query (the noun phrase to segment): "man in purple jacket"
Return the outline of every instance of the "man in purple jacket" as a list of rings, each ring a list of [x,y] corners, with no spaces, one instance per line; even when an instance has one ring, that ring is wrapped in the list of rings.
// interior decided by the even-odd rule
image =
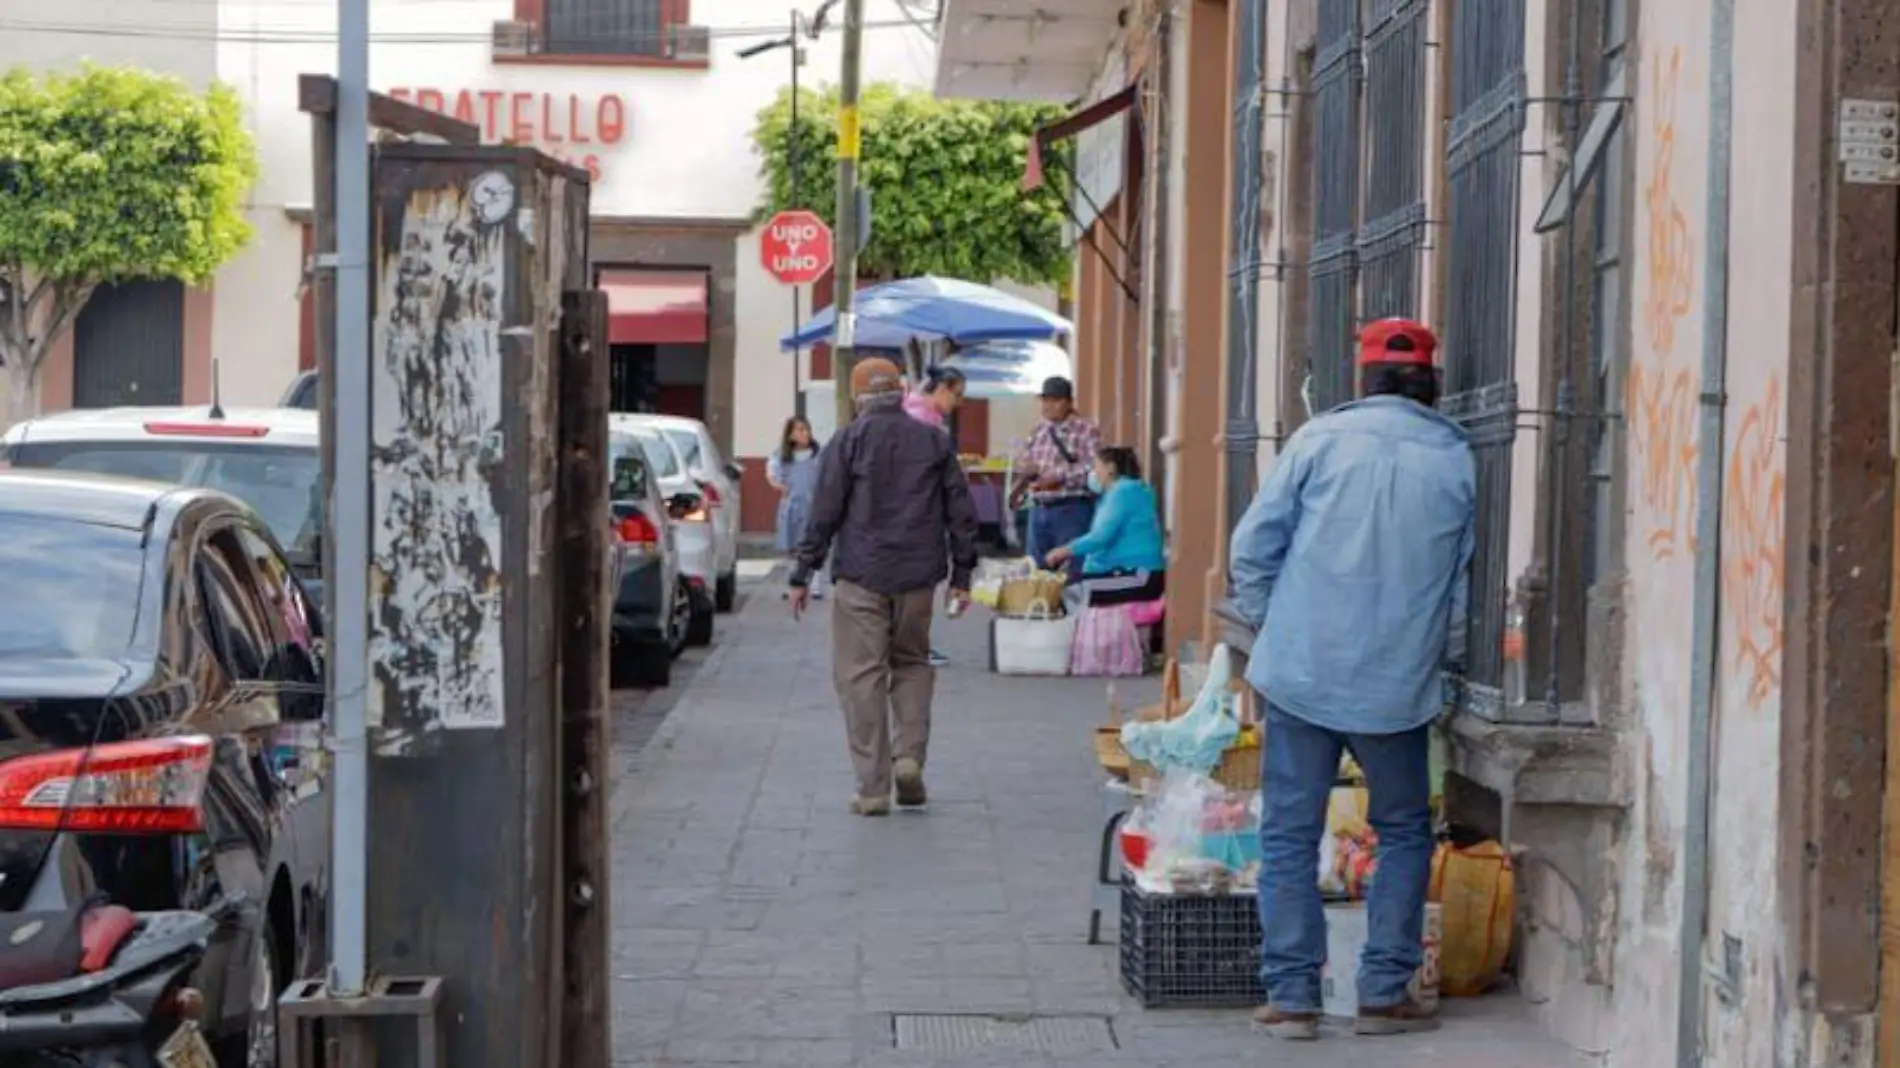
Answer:
[[[835,547],[832,626],[834,682],[843,712],[858,788],[851,810],[866,817],[889,814],[894,785],[897,805],[916,808],[927,802],[923,773],[927,753],[935,673],[930,657],[930,634],[936,587],[948,577],[951,604],[965,604],[976,559],[977,518],[963,472],[948,434],[912,419],[904,410],[901,373],[893,362],[875,357],[857,363],[850,377],[859,415],[825,445],[804,541],[798,548],[788,596],[795,617],[806,608],[809,581]]]

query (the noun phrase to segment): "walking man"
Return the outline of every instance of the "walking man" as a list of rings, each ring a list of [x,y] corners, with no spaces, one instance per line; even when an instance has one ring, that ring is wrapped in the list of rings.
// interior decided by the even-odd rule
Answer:
[[[833,548],[833,670],[858,788],[851,810],[862,816],[883,816],[891,810],[893,786],[899,806],[920,807],[928,800],[924,782],[935,674],[929,654],[935,588],[949,577],[949,603],[958,611],[965,605],[976,560],[977,518],[950,436],[905,414],[901,373],[892,361],[872,357],[856,364],[850,378],[859,415],[824,447],[805,537],[799,548],[787,596],[796,617],[806,608],[809,582]]]
[[[1369,935],[1359,963],[1357,1034],[1390,1034],[1433,1029],[1437,1023],[1407,989],[1422,960],[1422,916],[1434,844],[1429,809],[1428,727],[1446,706],[1442,671],[1461,671],[1475,509],[1475,468],[1464,430],[1436,411],[1435,335],[1416,321],[1389,319],[1369,324],[1360,334],[1361,399],[1314,418],[1290,438],[1234,535],[1230,569],[1238,605],[1257,633],[1247,679],[1264,698],[1262,869],[1258,900],[1263,928],[1262,976],[1269,1000],[1254,1016],[1267,1032],[1284,1039],[1317,1039],[1327,924],[1314,868],[1342,750],[1350,750],[1367,778],[1370,823],[1377,836],[1376,867],[1367,905]]]
[[[1016,467],[1031,484],[1027,552],[1040,566],[1048,567],[1047,553],[1084,536],[1091,527],[1096,498],[1089,488],[1089,476],[1103,439],[1097,423],[1076,413],[1073,383],[1065,377],[1053,376],[1044,381],[1040,395],[1042,417],[1014,462]],[[1072,556],[1065,562],[1070,583],[1078,582],[1082,574],[1082,557]]]

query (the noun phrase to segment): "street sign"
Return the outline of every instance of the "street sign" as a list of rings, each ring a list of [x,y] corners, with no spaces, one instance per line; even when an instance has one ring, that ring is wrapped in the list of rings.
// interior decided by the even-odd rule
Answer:
[[[793,285],[813,283],[833,265],[833,241],[831,229],[814,213],[805,210],[782,211],[768,221],[761,236],[761,262],[766,271],[783,284]]]

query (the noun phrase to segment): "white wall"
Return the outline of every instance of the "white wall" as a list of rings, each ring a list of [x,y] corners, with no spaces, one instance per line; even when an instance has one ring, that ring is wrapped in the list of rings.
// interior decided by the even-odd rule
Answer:
[[[712,30],[712,57],[707,69],[494,63],[490,55],[491,25],[513,15],[511,0],[408,0],[375,4],[372,10],[371,80],[377,90],[441,89],[451,109],[459,91],[552,94],[554,116],[564,122],[570,93],[589,119],[602,95],[618,96],[625,118],[624,136],[615,144],[541,146],[598,158],[601,174],[593,189],[592,210],[600,215],[740,219],[750,216],[758,201],[758,162],[749,137],[756,115],[790,80],[790,56],[783,49],[741,61],[736,50],[785,33],[789,7],[765,0],[707,0],[695,6],[695,22]],[[245,96],[263,167],[250,212],[259,240],[219,276],[215,341],[232,401],[271,401],[295,371],[298,335],[296,293],[301,273],[299,228],[285,218],[285,209],[311,204],[309,121],[297,111],[297,74],[335,72],[335,10],[322,0],[202,0],[217,5],[221,26],[216,72]],[[777,338],[791,328],[791,297],[760,268],[755,235],[747,235],[738,248],[735,443],[738,455],[762,455],[791,406],[791,358],[777,352]],[[904,19],[895,0],[867,0],[864,78],[922,87],[933,74],[935,45]],[[835,80],[840,63],[838,34],[809,43],[801,83],[814,88]],[[177,0],[140,0],[146,7],[173,8]],[[234,375],[238,352],[251,366]],[[540,125],[538,100],[525,111]],[[486,109],[476,96],[478,119]]]

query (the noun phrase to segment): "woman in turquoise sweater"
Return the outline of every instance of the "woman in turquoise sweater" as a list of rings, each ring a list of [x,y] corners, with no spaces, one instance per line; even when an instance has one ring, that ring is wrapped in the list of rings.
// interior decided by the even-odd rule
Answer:
[[[1099,499],[1088,533],[1048,553],[1048,567],[1060,568],[1072,558],[1081,559],[1081,581],[1071,585],[1064,595],[1072,610],[1084,607],[1153,601],[1163,596],[1165,589],[1165,543],[1154,492],[1141,478],[1140,465],[1133,450],[1123,446],[1108,446],[1098,449],[1088,483]]]

